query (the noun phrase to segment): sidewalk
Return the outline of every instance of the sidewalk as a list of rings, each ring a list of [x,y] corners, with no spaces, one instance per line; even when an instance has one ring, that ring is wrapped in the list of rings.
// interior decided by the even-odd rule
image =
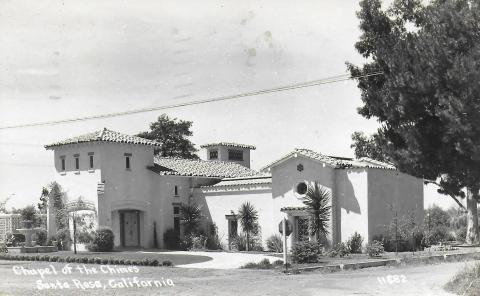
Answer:
[[[281,260],[281,258],[277,257],[258,254],[241,253],[221,252],[183,251],[169,251],[168,254],[191,255],[207,256],[213,259],[205,262],[180,265],[176,265],[176,267],[187,268],[199,268],[222,269],[235,269],[239,268],[247,263],[252,262],[258,263],[259,262],[266,258],[270,260],[272,263],[277,260]],[[145,251],[141,253],[163,253],[161,252],[157,252]]]

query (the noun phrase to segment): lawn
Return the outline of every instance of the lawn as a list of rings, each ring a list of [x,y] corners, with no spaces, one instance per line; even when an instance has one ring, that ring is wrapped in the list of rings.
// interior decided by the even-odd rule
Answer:
[[[127,259],[131,260],[146,259],[155,259],[161,262],[168,260],[172,262],[174,266],[179,265],[187,264],[205,262],[213,259],[211,257],[205,256],[195,255],[193,252],[192,255],[174,254],[170,254],[167,252],[163,253],[143,253],[136,251],[124,251],[102,252],[79,252],[75,255],[73,251],[58,251],[60,252],[46,253],[26,253],[18,254],[16,255],[29,256],[44,255],[64,257],[98,257],[104,259],[114,258],[117,259]]]

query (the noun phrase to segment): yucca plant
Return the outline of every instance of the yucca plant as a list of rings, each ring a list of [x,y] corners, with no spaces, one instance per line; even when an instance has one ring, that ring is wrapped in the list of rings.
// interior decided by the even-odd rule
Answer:
[[[191,234],[196,232],[203,218],[201,207],[194,203],[190,203],[188,204],[182,204],[180,207],[181,220],[183,225],[185,226],[184,231],[185,235]]]
[[[330,192],[316,182],[312,185],[309,185],[303,202],[306,206],[312,217],[312,220],[310,226],[310,231],[314,236],[318,243],[320,235],[324,235],[328,234],[328,229],[330,217],[331,207],[329,204],[331,197]]]
[[[238,216],[243,230],[245,232],[246,238],[246,251],[249,251],[250,239],[250,234],[256,230],[258,225],[257,226],[258,218],[258,213],[254,206],[248,202],[244,202],[240,207]]]

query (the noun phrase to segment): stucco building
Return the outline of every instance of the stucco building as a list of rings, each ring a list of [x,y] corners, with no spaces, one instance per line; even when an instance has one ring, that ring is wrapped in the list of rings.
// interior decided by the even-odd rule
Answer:
[[[53,151],[57,180],[66,190],[71,199],[81,197],[93,202],[97,209],[98,225],[111,227],[115,234],[115,246],[128,246],[153,247],[154,225],[159,245],[163,248],[163,234],[168,228],[182,233],[179,206],[193,201],[201,206],[205,219],[204,227],[207,232],[214,222],[224,244],[228,246],[229,238],[241,231],[236,215],[241,204],[248,201],[257,209],[263,242],[272,234],[278,234],[278,225],[286,216],[294,228],[289,238],[290,242],[308,239],[306,213],[303,202],[305,187],[316,181],[331,193],[331,215],[329,241],[334,243],[347,240],[356,230],[368,241],[376,234],[382,233],[383,229],[393,219],[393,210],[400,216],[411,212],[419,222],[423,219],[423,180],[399,172],[393,166],[366,158],[354,159],[328,156],[306,149],[297,149],[273,162],[259,171],[250,168],[250,153],[255,146],[221,142],[201,146],[206,154],[202,161],[157,156],[154,151],[162,144],[156,142],[104,129],[96,132],[68,139],[44,147]]]

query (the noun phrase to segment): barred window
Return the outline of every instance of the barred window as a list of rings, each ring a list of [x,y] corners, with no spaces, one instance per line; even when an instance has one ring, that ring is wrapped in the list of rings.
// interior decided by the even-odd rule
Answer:
[[[243,151],[241,150],[228,150],[228,154],[229,160],[242,161],[243,161]]]
[[[209,159],[218,159],[218,150],[210,150],[209,153]]]

